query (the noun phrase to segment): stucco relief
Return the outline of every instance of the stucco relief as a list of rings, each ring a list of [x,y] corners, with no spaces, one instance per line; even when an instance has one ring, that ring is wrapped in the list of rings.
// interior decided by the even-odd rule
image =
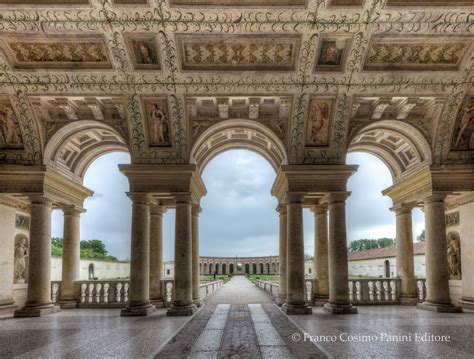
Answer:
[[[299,36],[279,36],[265,37],[250,35],[230,36],[224,37],[216,35],[209,36],[190,36],[178,35],[177,39],[181,52],[182,70],[205,70],[209,71],[222,70],[236,71],[255,70],[280,71],[286,70],[290,71],[295,69],[296,54],[298,53],[300,41]]]
[[[89,37],[87,38],[53,38],[40,38],[36,39],[14,38],[5,39],[3,42],[12,63],[15,68],[26,69],[39,67],[42,68],[78,68],[82,69],[91,68],[109,68],[111,67],[105,43],[101,37]]]
[[[15,237],[14,263],[14,284],[21,284],[26,282],[27,257],[29,252],[28,245],[28,238],[24,235],[20,234]]]
[[[457,70],[459,65],[470,44],[469,40],[464,39],[454,38],[450,41],[443,39],[422,38],[400,39],[375,38],[370,45],[367,58],[364,69],[372,70]]]
[[[448,233],[447,238],[447,253],[449,273],[451,279],[461,279],[462,274],[461,269],[461,245],[460,238],[458,233],[454,231]]]

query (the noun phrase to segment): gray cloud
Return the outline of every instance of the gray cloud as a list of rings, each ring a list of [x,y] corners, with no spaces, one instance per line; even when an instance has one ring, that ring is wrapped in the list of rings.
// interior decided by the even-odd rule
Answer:
[[[203,211],[200,216],[200,255],[217,256],[243,256],[274,255],[278,254],[279,240],[279,219],[276,210],[277,200],[271,196],[270,191],[276,174],[270,165],[258,155],[249,151],[236,150],[223,153],[212,160],[204,171],[203,177],[208,193],[202,200],[201,204]],[[85,185],[100,195],[86,201],[85,205],[87,212],[81,217],[81,239],[101,239],[105,242],[110,253],[120,258],[128,258],[130,254],[131,203],[125,194],[128,190],[128,180],[118,171],[117,164],[130,162],[129,156],[121,153],[113,153],[101,157],[90,166],[85,179]],[[358,172],[349,180],[348,189],[353,192],[347,202],[346,215],[347,220],[348,240],[363,238],[395,237],[395,217],[389,210],[392,204],[390,199],[382,196],[381,191],[392,184],[389,171],[381,161],[373,156],[361,153],[348,154],[347,163],[360,165]],[[174,210],[169,210],[164,216],[164,260],[172,260],[174,251]],[[312,212],[304,210],[305,253],[313,254],[314,246],[314,217]],[[424,217],[422,211],[416,210],[413,217],[414,236],[418,235],[424,227]],[[62,237],[62,215],[58,210],[53,215],[53,235]]]

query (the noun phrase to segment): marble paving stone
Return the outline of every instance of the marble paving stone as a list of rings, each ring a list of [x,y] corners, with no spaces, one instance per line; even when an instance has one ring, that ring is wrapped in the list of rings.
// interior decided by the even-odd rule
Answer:
[[[269,296],[262,290],[252,283],[244,276],[236,275],[218,291],[204,300],[208,304],[239,304],[262,303],[272,303],[272,298]]]

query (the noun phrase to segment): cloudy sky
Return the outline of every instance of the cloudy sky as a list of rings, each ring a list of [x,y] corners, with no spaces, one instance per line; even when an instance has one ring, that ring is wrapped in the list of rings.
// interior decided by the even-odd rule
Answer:
[[[277,200],[271,196],[270,190],[275,177],[275,172],[265,159],[252,152],[243,150],[233,150],[221,154],[212,160],[204,170],[203,179],[208,192],[201,202],[203,210],[200,217],[200,255],[217,256],[245,256],[278,255],[278,215],[276,211]],[[131,202],[125,194],[128,189],[128,181],[118,170],[117,164],[130,162],[129,154],[113,153],[101,157],[94,162],[87,171],[84,184],[95,192],[94,196],[86,201],[85,206],[87,212],[81,216],[81,239],[102,239],[110,253],[121,259],[130,258],[130,232]],[[359,164],[359,171],[349,180],[348,189],[353,192],[347,203],[347,219],[348,241],[364,238],[395,237],[395,218],[393,213],[389,211],[391,200],[382,196],[381,191],[391,185],[391,176],[384,164],[374,156],[361,153],[348,154],[347,164]],[[174,224],[174,210],[169,210],[164,217],[164,260],[173,260]],[[314,248],[314,228],[313,214],[306,209],[304,215],[305,239],[305,252],[312,255]],[[415,209],[413,219],[414,238],[424,229],[423,212]],[[53,236],[62,237],[62,212],[53,211]]]

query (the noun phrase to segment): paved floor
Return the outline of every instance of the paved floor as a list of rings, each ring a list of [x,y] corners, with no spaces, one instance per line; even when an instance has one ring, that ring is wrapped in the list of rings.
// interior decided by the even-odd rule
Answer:
[[[267,303],[272,303],[271,297],[269,296],[262,290],[252,283],[243,275],[235,276],[218,291],[214,294],[205,300],[206,304],[244,304]]]
[[[89,309],[67,310],[40,318],[0,318],[0,358],[146,358],[150,357],[165,358],[318,358],[322,357],[339,358],[474,358],[474,312],[470,311],[460,314],[448,314],[420,311],[413,307],[393,306],[381,306],[359,307],[359,314],[338,316],[325,313],[319,308],[314,308],[314,315],[286,317],[271,301],[267,294],[242,277],[237,276],[206,300],[206,305],[193,317],[166,317],[166,309],[160,309],[148,317],[120,317],[120,309]]]

